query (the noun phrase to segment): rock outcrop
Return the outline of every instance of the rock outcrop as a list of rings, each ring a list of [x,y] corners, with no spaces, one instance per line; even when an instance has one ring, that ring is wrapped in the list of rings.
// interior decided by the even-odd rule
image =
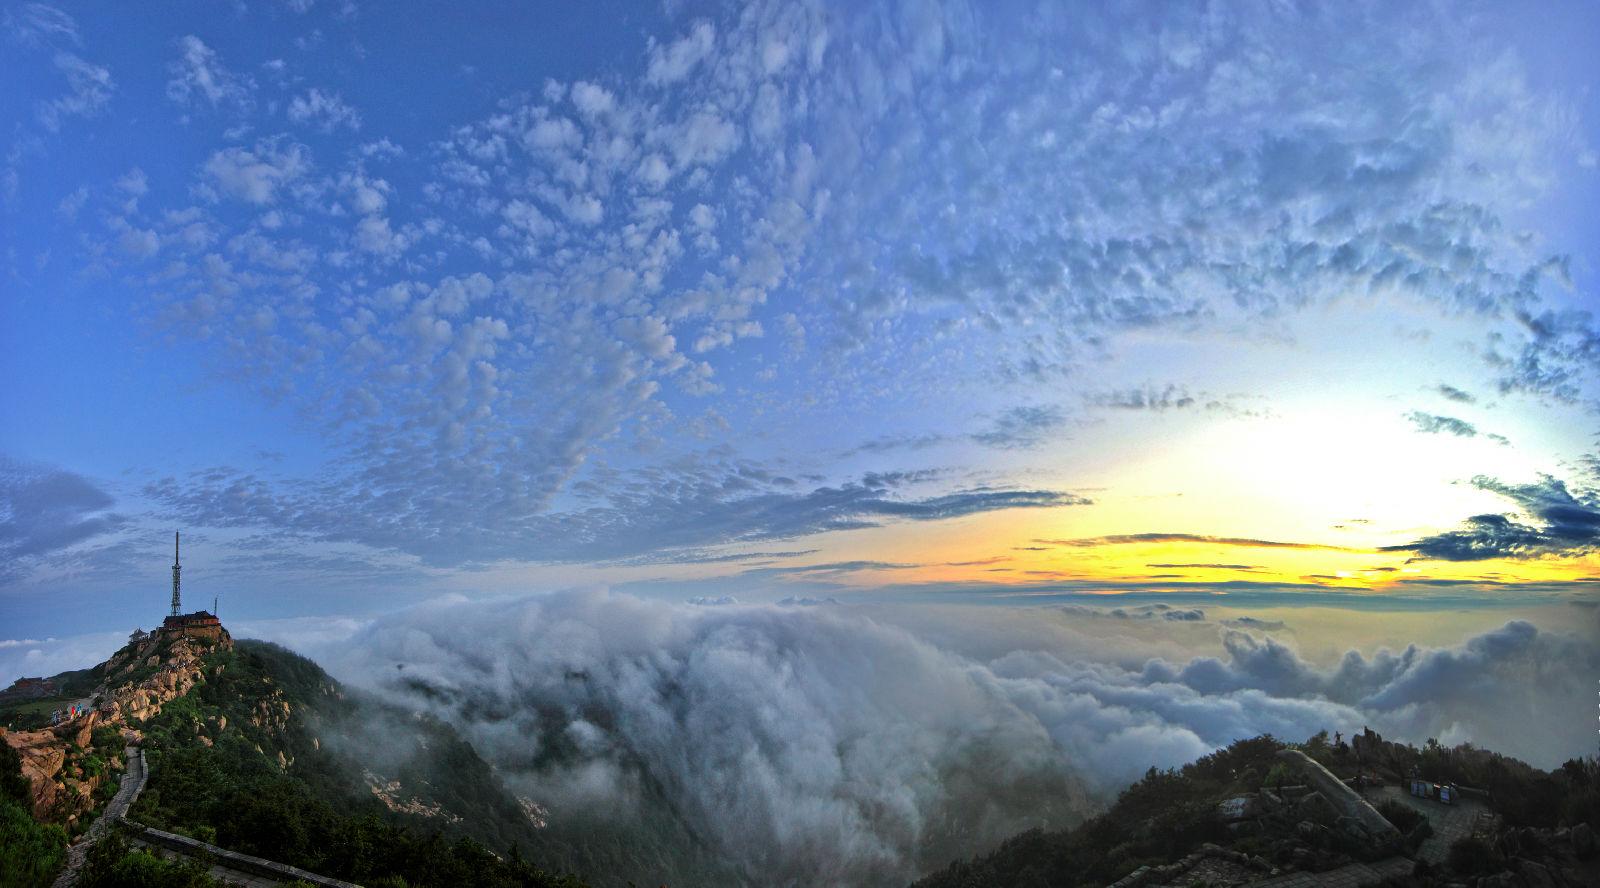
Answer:
[[[1337,827],[1347,835],[1364,845],[1375,854],[1391,853],[1401,846],[1403,838],[1398,829],[1386,819],[1369,803],[1325,767],[1298,750],[1286,749],[1277,753],[1278,758],[1297,767],[1324,802],[1332,809]]]
[[[21,772],[31,783],[31,805],[36,817],[52,811],[63,788],[55,780],[63,766],[67,747],[52,730],[5,732],[2,738],[18,752],[21,762]]]
[[[157,715],[165,704],[184,695],[204,679],[202,657],[215,647],[232,648],[232,640],[224,631],[216,641],[182,636],[167,637],[157,634],[123,647],[104,664],[103,673],[105,677],[90,699],[95,702],[84,714],[46,729],[3,733],[3,740],[18,751],[23,773],[31,783],[33,813],[36,818],[69,823],[93,807],[95,791],[110,773],[85,774],[69,763],[74,750],[96,752],[109,761],[120,750],[121,736],[117,750],[92,750],[94,729],[106,725],[123,727],[122,734],[137,733],[131,726]]]

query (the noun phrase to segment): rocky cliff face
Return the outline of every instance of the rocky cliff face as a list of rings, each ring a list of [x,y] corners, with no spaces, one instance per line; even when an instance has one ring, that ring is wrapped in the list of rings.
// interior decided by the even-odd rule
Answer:
[[[35,816],[41,818],[55,807],[56,801],[63,788],[56,778],[64,764],[67,747],[52,730],[6,733],[3,739],[19,753],[22,774],[31,782],[31,804]]]
[[[184,695],[195,685],[204,680],[202,657],[213,648],[232,649],[232,639],[224,632],[219,640],[211,642],[191,637],[180,637],[169,641],[159,636],[139,645],[128,645],[107,661],[105,673],[107,677],[99,693],[99,713],[120,722],[142,722],[158,714],[165,703]]]
[[[34,731],[2,732],[4,741],[17,750],[22,762],[22,772],[31,782],[34,817],[69,824],[94,807],[95,791],[114,775],[109,770],[83,764],[94,759],[111,761],[121,754],[121,743],[138,737],[136,725],[156,715],[166,703],[183,696],[205,679],[202,659],[210,650],[232,648],[232,639],[223,631],[217,640],[188,637],[155,637],[123,647],[107,661],[102,674],[107,676],[91,696],[94,705],[88,712],[62,724]],[[120,727],[118,742],[114,749],[95,749],[93,742],[96,727]]]

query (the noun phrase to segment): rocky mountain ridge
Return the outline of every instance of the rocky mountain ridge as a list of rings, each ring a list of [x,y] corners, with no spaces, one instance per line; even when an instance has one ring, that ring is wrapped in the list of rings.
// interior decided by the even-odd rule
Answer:
[[[1600,760],[1576,758],[1551,773],[1467,744],[1448,748],[1431,741],[1420,749],[1364,730],[1350,743],[1321,734],[1295,745],[1266,736],[1242,740],[1176,770],[1152,770],[1122,793],[1106,812],[1070,830],[1022,832],[986,855],[955,863],[918,881],[914,888],[1137,888],[1332,886],[1382,885],[1388,888],[1564,888],[1600,884],[1595,828],[1600,822]]]
[[[130,642],[91,671],[100,678],[93,691],[82,700],[82,712],[49,727],[16,731],[0,729],[0,737],[19,754],[23,776],[30,780],[32,813],[38,820],[59,822],[72,829],[104,799],[102,789],[112,786],[121,766],[122,745],[140,735],[136,725],[156,716],[168,702],[182,697],[204,680],[203,656],[214,650],[231,650],[233,641],[224,630],[217,639],[155,633]],[[48,680],[22,679],[12,689],[18,699],[38,698],[37,685],[52,687]]]

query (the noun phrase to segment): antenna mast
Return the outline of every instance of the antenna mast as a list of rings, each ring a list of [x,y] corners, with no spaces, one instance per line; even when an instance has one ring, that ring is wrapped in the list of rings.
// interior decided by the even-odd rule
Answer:
[[[180,575],[181,567],[179,559],[179,533],[175,531],[174,554],[174,563],[172,567],[172,585],[171,616],[178,616],[180,612]]]

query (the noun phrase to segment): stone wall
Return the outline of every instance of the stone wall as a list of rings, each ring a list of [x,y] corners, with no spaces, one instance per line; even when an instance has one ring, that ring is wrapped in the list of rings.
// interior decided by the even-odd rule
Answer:
[[[361,888],[356,884],[316,874],[288,865],[229,850],[191,838],[164,831],[127,819],[126,814],[145,786],[148,770],[143,750],[129,747],[129,782],[108,807],[102,821],[116,822],[132,836],[150,845],[168,849],[189,857],[209,855],[218,864],[232,870],[285,882],[299,880],[324,888]]]
[[[232,851],[187,837],[155,829],[130,820],[122,820],[125,827],[137,838],[151,845],[162,847],[190,857],[209,855],[219,865],[236,871],[286,882],[298,880],[326,888],[361,888],[353,883],[319,875],[288,865]]]

